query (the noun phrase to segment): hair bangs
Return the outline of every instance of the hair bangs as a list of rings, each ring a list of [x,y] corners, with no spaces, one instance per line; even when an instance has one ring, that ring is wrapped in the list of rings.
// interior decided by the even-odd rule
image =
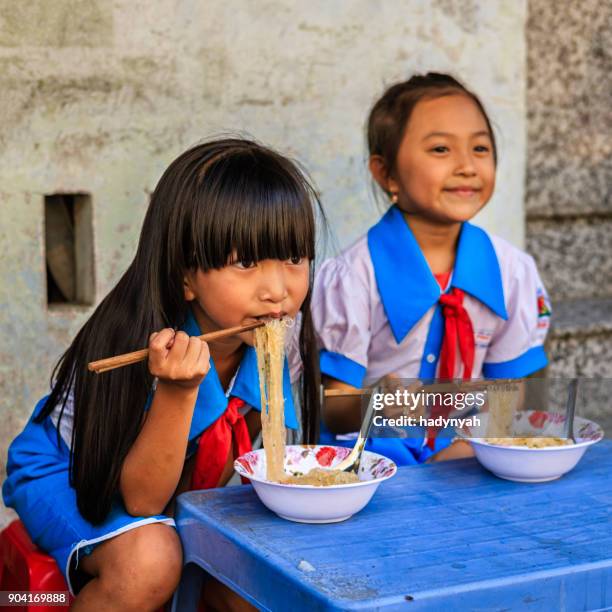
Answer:
[[[233,261],[252,263],[267,259],[315,258],[315,223],[311,202],[316,196],[296,165],[268,150],[260,151],[249,150],[237,155],[220,159],[211,165],[202,176],[196,205],[193,210],[191,241],[193,249],[192,263],[203,270],[218,269]]]

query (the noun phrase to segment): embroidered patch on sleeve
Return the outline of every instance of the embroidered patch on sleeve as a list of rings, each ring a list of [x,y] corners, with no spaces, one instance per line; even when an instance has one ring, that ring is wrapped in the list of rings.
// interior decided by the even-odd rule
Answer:
[[[545,293],[542,288],[537,288],[537,300],[538,318],[549,317],[551,316],[551,308],[550,301],[548,297]]]

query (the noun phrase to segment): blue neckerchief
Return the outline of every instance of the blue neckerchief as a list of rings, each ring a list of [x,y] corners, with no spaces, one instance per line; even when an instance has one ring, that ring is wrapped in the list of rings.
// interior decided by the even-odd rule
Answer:
[[[190,440],[196,437],[223,414],[227,406],[228,400],[221,384],[212,359],[211,366],[208,373],[200,385],[192,420],[189,436]],[[259,386],[259,379],[255,348],[246,347],[231,390],[230,395],[241,399],[255,409],[261,411],[261,400]],[[295,413],[288,364],[285,358],[283,377],[283,387],[285,415],[285,425],[290,428],[297,429],[298,425]],[[198,325],[190,310],[182,330],[191,336],[202,335]]]
[[[402,341],[414,326],[439,299],[441,290],[413,234],[399,209],[394,205],[368,233],[368,245],[380,296],[394,336],[398,344]],[[500,318],[507,320],[503,288],[499,263],[491,240],[485,231],[468,223],[463,222],[458,243],[454,269],[450,285],[463,290],[484,304]]]

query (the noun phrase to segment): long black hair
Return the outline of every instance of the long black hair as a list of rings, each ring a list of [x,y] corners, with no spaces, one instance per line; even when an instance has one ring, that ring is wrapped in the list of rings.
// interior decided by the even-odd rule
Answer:
[[[310,288],[314,269],[315,245],[315,206],[322,212],[316,193],[297,165],[281,155],[250,140],[228,138],[197,145],[179,156],[164,173],[154,191],[145,217],[136,254],[133,261],[116,285],[98,306],[60,359],[52,375],[52,390],[36,421],[41,422],[59,406],[61,420],[70,392],[74,400],[74,418],[71,443],[70,480],[76,491],[78,507],[82,515],[92,523],[101,523],[107,515],[118,492],[121,467],[142,426],[145,404],[154,382],[145,362],[98,375],[87,371],[87,363],[107,356],[131,351],[147,345],[150,333],[165,327],[181,326],[187,317],[189,305],[184,299],[183,280],[186,271],[199,268],[205,271],[222,268],[234,252],[241,261],[256,262],[263,259],[310,258]],[[315,336],[310,311],[311,288],[301,308],[300,353],[304,364],[301,391],[301,428],[305,443],[315,443],[318,436],[320,378]]]

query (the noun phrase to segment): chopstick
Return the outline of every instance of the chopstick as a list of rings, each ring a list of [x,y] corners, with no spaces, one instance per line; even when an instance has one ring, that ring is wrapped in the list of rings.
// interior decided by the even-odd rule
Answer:
[[[325,397],[337,397],[360,396],[366,393],[370,393],[372,390],[364,389],[352,389],[348,390],[338,389],[325,389],[324,394]]]
[[[149,348],[140,350],[111,357],[91,362],[88,365],[88,369],[98,374],[111,370],[146,360],[148,358]],[[235,335],[243,332],[252,330],[265,325],[264,321],[257,322],[242,326],[237,326],[201,335],[199,338],[205,341],[211,341]]]

